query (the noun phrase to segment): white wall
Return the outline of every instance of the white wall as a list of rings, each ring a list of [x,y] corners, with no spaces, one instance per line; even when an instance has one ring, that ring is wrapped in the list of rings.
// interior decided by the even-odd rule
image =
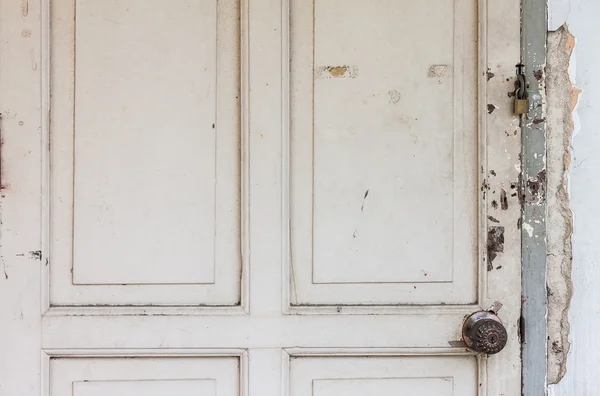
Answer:
[[[575,85],[583,90],[577,110],[579,121],[575,115],[575,136],[573,140],[574,156],[570,169],[571,181],[571,203],[574,214],[573,259],[573,280],[574,292],[570,314],[572,348],[567,361],[567,374],[559,384],[550,388],[550,395],[559,396],[593,396],[600,395],[600,20],[600,0],[549,0],[549,27],[552,31],[566,22],[570,31],[576,38],[575,56],[576,64],[572,68],[576,75]]]

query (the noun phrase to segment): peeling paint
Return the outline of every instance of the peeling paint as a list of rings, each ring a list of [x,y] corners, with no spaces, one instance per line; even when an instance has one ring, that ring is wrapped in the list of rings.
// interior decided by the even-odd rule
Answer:
[[[336,66],[320,66],[315,69],[315,78],[356,78],[358,75],[358,68],[353,66],[345,65],[338,65]]]
[[[449,66],[444,64],[436,64],[430,66],[427,73],[427,77],[433,78],[437,78],[444,77],[448,75]]]
[[[526,183],[527,192],[526,197],[526,203],[532,203],[537,204],[544,203],[546,199],[546,170],[544,169],[539,172],[536,177],[528,179]]]
[[[28,5],[28,0],[21,0],[21,11],[22,17],[27,17],[29,12]]]
[[[526,231],[530,238],[532,238],[533,237],[534,229],[530,224],[526,223],[522,223],[522,228]]]
[[[494,270],[493,263],[494,259],[498,256],[498,254],[504,252],[504,244],[505,240],[504,236],[505,228],[501,226],[488,226],[487,243],[487,267],[488,271]]]
[[[571,142],[574,131],[573,113],[576,107],[581,91],[573,85],[569,72],[569,68],[575,45],[575,39],[569,32],[567,27],[563,26],[555,32],[548,33],[548,60],[546,81],[548,102],[548,172],[547,189],[548,211],[548,227],[553,231],[548,234],[547,264],[548,332],[548,384],[557,384],[566,373],[566,362],[570,347],[569,337],[570,327],[568,312],[573,291],[571,276],[572,260],[572,251],[573,217],[570,206],[568,170],[571,163]]]

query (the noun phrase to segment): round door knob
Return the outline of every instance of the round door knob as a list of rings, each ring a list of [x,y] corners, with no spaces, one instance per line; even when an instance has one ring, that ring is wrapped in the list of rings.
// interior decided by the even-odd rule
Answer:
[[[506,329],[498,317],[491,312],[481,311],[471,315],[464,321],[462,333],[464,341],[468,348],[474,351],[491,355],[500,352],[506,346],[507,340],[507,333]]]

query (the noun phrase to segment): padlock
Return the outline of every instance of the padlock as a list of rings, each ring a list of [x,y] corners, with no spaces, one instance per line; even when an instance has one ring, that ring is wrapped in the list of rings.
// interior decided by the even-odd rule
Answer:
[[[523,72],[523,64],[518,64],[517,67],[517,77],[515,85],[515,93],[514,110],[514,114],[519,115],[527,114],[529,111],[529,102],[527,96],[526,83],[525,76]]]
[[[514,114],[518,115],[527,114],[529,109],[529,103],[528,99],[515,99],[514,104]]]

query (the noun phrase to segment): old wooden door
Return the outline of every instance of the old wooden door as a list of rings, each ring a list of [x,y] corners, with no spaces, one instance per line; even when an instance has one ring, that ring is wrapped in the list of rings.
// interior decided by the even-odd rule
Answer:
[[[515,0],[348,1],[338,0],[0,0],[0,96],[2,148],[0,319],[0,394],[5,395],[100,396],[165,395],[264,396],[403,395],[520,395],[518,320],[520,315],[519,173],[520,131],[510,106],[519,51],[519,2]],[[460,327],[469,314],[503,304],[498,314],[509,334],[506,349],[490,357],[465,348]]]

